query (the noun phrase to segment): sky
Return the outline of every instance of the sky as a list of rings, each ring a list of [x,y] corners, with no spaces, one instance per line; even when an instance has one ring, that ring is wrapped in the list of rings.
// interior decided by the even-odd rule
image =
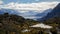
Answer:
[[[21,11],[22,13],[25,12],[31,11],[42,12],[47,9],[52,8],[54,8],[60,1],[60,0],[0,0],[0,10],[1,8],[8,9],[12,9]]]
[[[54,2],[55,1],[60,2],[60,0],[1,0],[6,3],[13,2],[25,3],[33,3],[44,2]]]

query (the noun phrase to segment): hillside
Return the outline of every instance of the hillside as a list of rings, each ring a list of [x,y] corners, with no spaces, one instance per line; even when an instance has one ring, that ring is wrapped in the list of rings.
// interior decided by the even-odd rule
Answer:
[[[0,34],[46,34],[50,32],[54,34],[54,33],[57,33],[57,31],[56,31],[57,29],[56,28],[59,25],[60,20],[58,20],[58,23],[56,24],[57,20],[55,20],[55,18],[53,18],[55,21],[52,20],[52,22],[50,22],[50,20],[46,20],[46,21],[44,21],[44,24],[37,21],[31,19],[25,19],[25,18],[23,18],[22,16],[14,15],[13,14],[8,14],[8,13],[0,14]],[[55,23],[53,23],[54,21]],[[47,24],[46,26],[45,24]],[[52,29],[50,29],[52,27]],[[49,26],[49,25],[51,25]],[[59,18],[58,18],[59,19]],[[56,21],[56,22],[55,21]],[[51,23],[51,24],[50,24]],[[38,24],[39,24],[39,25]],[[48,28],[47,27],[48,27]],[[47,32],[46,32],[47,31]]]
[[[29,19],[26,19],[21,16],[11,14],[5,13],[4,14],[0,14],[0,34],[15,34],[13,33],[18,34],[24,34],[20,32],[23,31],[24,29],[28,29],[35,30],[32,28],[33,29],[29,28],[29,26],[39,23],[39,22]],[[34,33],[35,33],[35,32],[34,31]],[[30,34],[31,34],[31,33],[30,32]]]
[[[60,17],[60,2],[54,9],[45,16],[40,19],[36,19],[39,21],[41,21],[48,20],[50,18],[56,17]]]

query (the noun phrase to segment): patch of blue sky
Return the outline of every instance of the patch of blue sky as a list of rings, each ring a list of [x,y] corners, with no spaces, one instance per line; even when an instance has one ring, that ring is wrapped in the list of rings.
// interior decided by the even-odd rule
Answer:
[[[51,2],[55,1],[60,2],[60,0],[3,0],[5,4],[6,3],[14,2],[23,3],[33,3],[44,2]]]

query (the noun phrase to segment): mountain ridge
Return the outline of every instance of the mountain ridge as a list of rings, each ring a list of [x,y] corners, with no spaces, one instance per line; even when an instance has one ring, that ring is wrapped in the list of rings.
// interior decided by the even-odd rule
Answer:
[[[56,17],[60,17],[60,2],[52,11],[45,16],[40,19],[36,19],[39,21],[43,21],[46,20],[50,18]]]
[[[0,14],[9,13],[10,14],[14,14],[25,17],[32,17],[32,16],[37,17],[34,19],[38,19],[38,17],[41,17],[45,15],[51,10],[53,9],[49,9],[45,10],[41,13],[40,14],[37,10],[37,12],[33,11],[30,11],[22,13],[20,11],[11,9],[0,9]],[[48,12],[48,10],[49,10],[49,11]],[[31,18],[29,18],[29,19],[30,19]]]

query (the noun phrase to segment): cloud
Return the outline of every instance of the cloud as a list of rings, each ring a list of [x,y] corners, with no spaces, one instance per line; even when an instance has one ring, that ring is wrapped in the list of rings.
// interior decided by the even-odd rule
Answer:
[[[35,11],[40,11],[41,12],[45,10],[50,8],[54,8],[59,2],[45,2],[33,3],[27,4],[23,4],[16,2],[17,3],[11,2],[3,6],[2,7],[2,8],[9,9],[13,9],[22,11],[26,12],[24,11],[30,11],[28,10]]]
[[[4,1],[0,0],[0,5],[4,3],[2,2]]]

